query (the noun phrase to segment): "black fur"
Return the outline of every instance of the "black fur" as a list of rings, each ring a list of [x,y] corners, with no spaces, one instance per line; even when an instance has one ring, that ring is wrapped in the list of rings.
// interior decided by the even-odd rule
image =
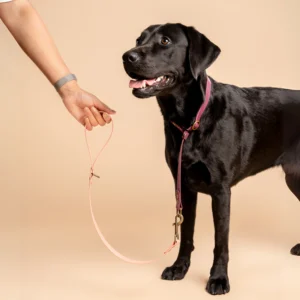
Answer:
[[[286,175],[286,184],[300,201],[300,91],[277,88],[242,88],[232,85],[220,83],[211,78],[212,83],[212,92],[210,102],[201,120],[200,128],[192,133],[185,143],[182,164],[182,189],[184,222],[181,229],[182,238],[178,257],[174,264],[163,272],[162,278],[169,280],[183,279],[189,268],[191,253],[194,249],[193,240],[197,196],[198,192],[212,195],[212,207],[215,229],[215,238],[214,259],[206,289],[212,295],[228,293],[230,289],[227,269],[229,260],[228,247],[231,187],[243,179],[269,168],[281,165]],[[182,137],[181,132],[170,123],[170,120],[187,129],[191,125],[204,98],[206,82],[206,69],[213,63],[220,53],[220,49],[207,38],[192,27],[187,27],[181,24],[152,25],[145,30],[137,41],[137,46],[123,55],[124,67],[128,75],[134,78],[153,78],[166,74],[170,76],[171,82],[165,86],[133,90],[134,95],[141,98],[156,96],[163,116],[166,141],[165,156],[173,176],[176,180],[178,154]],[[300,255],[300,243],[290,251],[295,255]],[[161,41],[162,36],[169,38],[170,43],[163,45]],[[133,63],[128,58],[133,52],[136,58]]]

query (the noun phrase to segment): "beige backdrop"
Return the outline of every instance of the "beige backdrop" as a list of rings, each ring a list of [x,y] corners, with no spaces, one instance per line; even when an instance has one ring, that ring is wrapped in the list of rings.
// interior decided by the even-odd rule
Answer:
[[[162,119],[155,99],[140,100],[133,97],[128,86],[129,79],[123,70],[121,56],[123,52],[133,46],[136,38],[145,27],[153,23],[179,22],[196,27],[222,48],[222,54],[208,72],[217,80],[242,86],[272,86],[300,89],[299,77],[300,61],[299,13],[300,5],[298,0],[206,1],[139,1],[135,0],[119,1],[85,1],[63,0],[41,1],[34,0],[33,3],[42,16],[68,65],[77,74],[81,86],[97,95],[117,111],[115,118],[115,135],[96,168],[102,178],[94,186],[95,213],[100,226],[112,244],[124,254],[139,259],[148,259],[158,254],[170,243],[173,233],[171,225],[174,212],[173,181],[164,160],[164,140]],[[166,282],[159,279],[162,270],[174,261],[177,251],[149,266],[134,266],[124,263],[111,255],[98,238],[91,221],[87,198],[88,158],[82,127],[70,116],[53,89],[39,71],[23,53],[2,24],[0,24],[0,38],[1,141],[0,280],[0,298],[9,300],[146,299],[212,299],[204,290],[212,261],[213,229],[209,197],[200,194],[195,239],[196,248],[189,273],[183,282]],[[230,275],[232,290],[227,299],[299,299],[300,258],[291,256],[288,251],[300,240],[300,204],[287,188],[280,168],[246,180],[233,189],[230,246],[231,250]],[[108,128],[94,130],[90,135],[95,150],[110,133]]]

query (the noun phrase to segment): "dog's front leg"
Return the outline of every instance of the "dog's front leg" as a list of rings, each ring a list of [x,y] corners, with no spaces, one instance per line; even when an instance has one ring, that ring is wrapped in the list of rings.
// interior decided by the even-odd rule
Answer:
[[[215,230],[215,239],[214,258],[213,265],[210,272],[210,277],[206,289],[210,294],[215,295],[224,294],[229,292],[230,288],[228,275],[227,271],[228,269],[229,253],[228,244],[229,234],[230,212],[230,201],[231,193],[230,188],[223,187],[215,191],[212,195],[212,207]]]
[[[190,263],[191,254],[194,249],[194,244],[193,240],[195,220],[196,215],[197,193],[191,191],[183,186],[182,191],[182,199],[183,209],[182,213],[184,217],[184,221],[181,226],[181,239],[179,253],[177,259],[171,267],[166,268],[162,274],[162,279],[169,280],[180,280],[184,278],[189,268]]]

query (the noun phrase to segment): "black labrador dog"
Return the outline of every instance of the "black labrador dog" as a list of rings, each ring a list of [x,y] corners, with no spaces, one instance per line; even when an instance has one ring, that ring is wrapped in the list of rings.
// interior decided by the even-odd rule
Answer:
[[[228,248],[231,188],[246,177],[254,175],[269,168],[282,165],[287,185],[294,195],[300,200],[300,91],[289,90],[280,88],[263,88],[259,87],[243,88],[232,85],[220,83],[210,78],[212,85],[210,101],[202,117],[200,127],[191,133],[184,146],[182,160],[182,197],[184,221],[181,228],[181,242],[178,258],[171,267],[166,268],[162,274],[162,278],[168,280],[182,280],[189,269],[191,253],[194,249],[193,240],[197,196],[198,192],[208,194],[212,197],[212,208],[215,230],[215,238],[214,259],[206,289],[212,295],[228,293],[230,289],[228,271],[229,252]],[[184,128],[188,128],[193,124],[196,114],[204,99],[207,77],[206,70],[220,54],[220,49],[205,36],[192,27],[170,23],[163,25],[153,25],[144,30],[136,42],[136,46],[123,55],[123,64],[128,75],[133,79],[130,84],[136,97],[141,98],[156,97],[163,116],[166,142],[165,154],[167,163],[175,180],[177,175],[178,156],[183,134],[170,122],[175,123]],[[293,255],[300,255],[300,243],[290,250]]]

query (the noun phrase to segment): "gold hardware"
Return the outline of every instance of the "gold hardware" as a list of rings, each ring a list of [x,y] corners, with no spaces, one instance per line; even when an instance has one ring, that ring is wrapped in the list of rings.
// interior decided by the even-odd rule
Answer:
[[[192,130],[194,130],[198,129],[200,122],[201,121],[195,121],[195,122],[192,127]],[[196,128],[196,123],[198,125]]]
[[[179,240],[179,228],[183,222],[184,220],[184,218],[182,214],[182,210],[179,210],[176,215],[175,218],[175,223],[172,225],[175,226],[174,241],[175,242]]]
[[[99,178],[101,177],[92,172],[91,175],[92,176],[97,177],[95,178]]]

